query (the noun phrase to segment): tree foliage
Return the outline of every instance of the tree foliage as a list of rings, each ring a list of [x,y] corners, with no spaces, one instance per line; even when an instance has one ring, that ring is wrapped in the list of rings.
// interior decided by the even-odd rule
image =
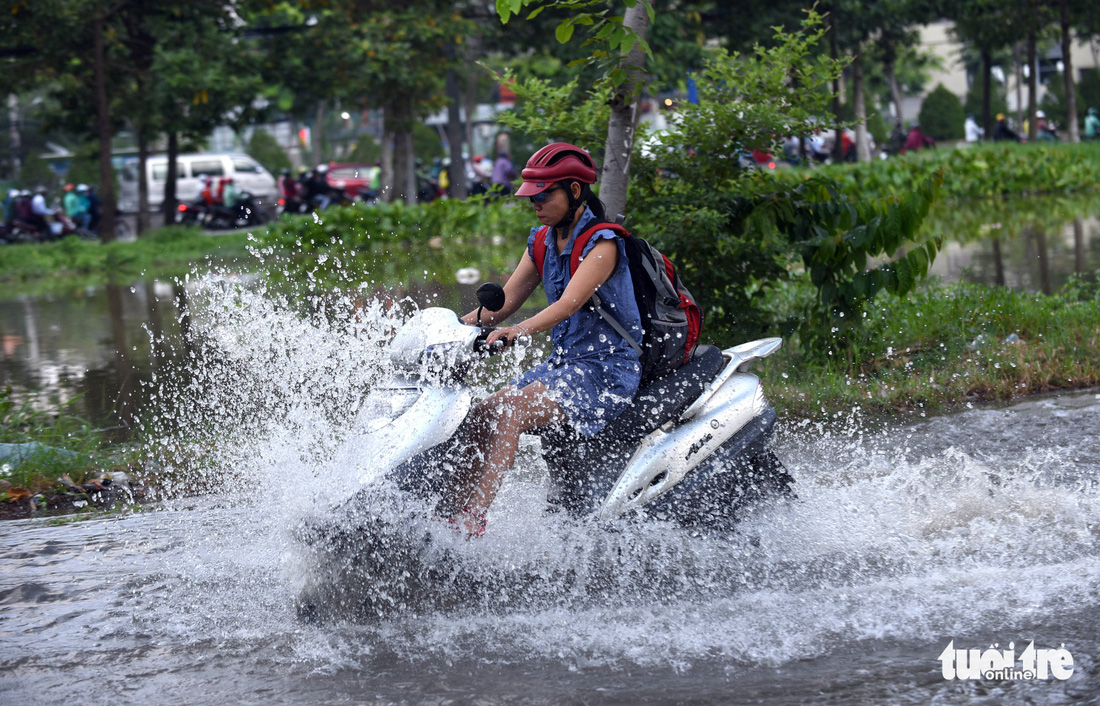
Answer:
[[[818,46],[824,34],[820,16],[810,10],[794,32],[776,31],[767,47],[759,45],[745,55],[713,49],[696,75],[700,103],[678,106],[674,130],[650,138],[636,153],[628,210],[631,226],[672,258],[706,312],[709,335],[724,343],[776,329],[799,330],[803,344],[821,350],[839,345],[858,331],[860,308],[882,290],[905,295],[926,272],[940,241],[918,235],[920,224],[938,190],[939,176],[932,177],[905,198],[857,199],[827,177],[791,183],[739,169],[736,158],[741,150],[755,147],[768,148],[783,134],[806,135],[824,119],[829,96],[827,86],[844,65],[824,57]],[[595,88],[580,102],[568,100],[578,92],[575,82],[557,87],[547,80],[517,81],[518,111],[506,119],[510,128],[551,139],[564,139],[586,146],[599,143],[607,107]],[[776,321],[763,301],[779,282],[804,278],[818,293],[813,305]]]
[[[700,103],[680,106],[675,128],[665,134],[654,136],[652,151],[658,155],[658,166],[670,170],[695,187],[706,187],[740,178],[745,174],[737,166],[738,157],[748,149],[772,150],[785,135],[809,135],[821,124],[829,99],[828,86],[841,70],[842,64],[831,60],[817,49],[824,34],[820,16],[810,9],[797,32],[776,32],[771,46],[756,45],[748,56],[718,48],[708,58],[696,77]]]
[[[965,112],[959,97],[940,84],[925,97],[919,115],[919,122],[922,132],[938,140],[955,140],[962,139],[964,135]]]

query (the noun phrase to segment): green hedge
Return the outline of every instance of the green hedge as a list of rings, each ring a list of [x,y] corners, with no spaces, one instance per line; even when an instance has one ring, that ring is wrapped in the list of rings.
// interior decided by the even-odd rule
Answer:
[[[185,273],[193,262],[205,260],[227,261],[247,256],[247,232],[211,237],[196,227],[169,226],[151,231],[134,242],[114,242],[105,244],[97,240],[83,240],[73,236],[54,242],[0,246],[0,281],[9,286],[41,283],[45,280],[72,282],[79,279],[85,284],[95,284],[125,277]]]
[[[850,196],[871,198],[908,194],[913,187],[938,169],[943,169],[945,178],[940,198],[954,201],[1049,194],[1063,194],[1095,190],[1100,183],[1100,144],[1046,144],[1010,145],[998,144],[953,148],[939,148],[868,163],[832,165],[818,170],[786,170],[776,175],[781,180],[800,180],[816,175],[825,175],[838,181]]]
[[[445,242],[465,238],[514,237],[521,232],[525,237],[531,226],[537,224],[530,209],[514,202],[485,203],[477,200],[461,201],[446,199],[413,206],[400,202],[373,205],[359,204],[351,207],[328,209],[316,215],[285,217],[257,239],[261,246],[302,253],[331,250],[335,245],[365,251],[418,242],[425,242],[434,237],[443,238]]]

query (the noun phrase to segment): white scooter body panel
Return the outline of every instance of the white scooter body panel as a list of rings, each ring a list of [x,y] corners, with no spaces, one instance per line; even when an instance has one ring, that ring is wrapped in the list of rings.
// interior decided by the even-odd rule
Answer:
[[[691,471],[708,458],[734,435],[767,409],[768,404],[757,376],[742,371],[753,361],[765,357],[779,348],[782,339],[765,339],[724,350],[723,354],[729,362],[721,374],[681,416],[681,424],[671,428],[669,424],[652,432],[641,443],[600,508],[599,516],[604,519],[611,519],[646,505],[674,487]]]
[[[467,415],[473,403],[473,391],[468,387],[425,382],[425,373],[459,363],[467,355],[478,334],[478,329],[461,323],[453,311],[441,308],[428,308],[417,313],[398,330],[391,344],[391,359],[396,367],[418,372],[408,378],[398,375],[377,387],[372,393],[387,400],[408,396],[416,396],[409,407],[392,416],[387,414],[378,415],[378,405],[366,405],[356,426],[365,432],[358,440],[359,447],[371,449],[370,467],[359,479],[359,483],[366,483],[381,476],[414,456],[451,438]]]
[[[472,406],[473,394],[467,389],[428,387],[420,390],[417,398],[407,410],[395,418],[385,420],[373,419],[359,426],[370,428],[360,440],[361,447],[371,449],[373,456],[369,459],[370,467],[358,480],[362,484],[383,476],[395,467],[416,455],[453,437]]]

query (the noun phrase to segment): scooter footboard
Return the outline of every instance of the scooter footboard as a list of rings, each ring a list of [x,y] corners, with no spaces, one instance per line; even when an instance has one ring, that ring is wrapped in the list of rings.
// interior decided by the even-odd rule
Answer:
[[[614,484],[633,452],[636,443],[634,439],[616,439],[603,437],[588,439],[570,430],[555,429],[539,431],[540,442],[550,481],[547,500],[551,508],[564,510],[577,517],[595,512]]]

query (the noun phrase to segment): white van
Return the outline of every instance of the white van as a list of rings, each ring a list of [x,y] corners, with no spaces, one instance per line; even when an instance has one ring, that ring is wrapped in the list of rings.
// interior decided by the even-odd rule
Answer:
[[[260,204],[274,204],[278,196],[276,179],[254,159],[243,153],[220,154],[208,153],[180,154],[177,159],[177,200],[181,202],[192,202],[196,200],[202,187],[200,178],[205,175],[215,179],[225,176],[232,176],[238,191],[249,191]],[[146,161],[150,210],[159,210],[163,204],[165,182],[167,177],[168,163],[166,155],[150,156]],[[120,173],[120,185],[119,206],[124,212],[136,213],[138,209],[138,160],[132,160],[125,163]]]

